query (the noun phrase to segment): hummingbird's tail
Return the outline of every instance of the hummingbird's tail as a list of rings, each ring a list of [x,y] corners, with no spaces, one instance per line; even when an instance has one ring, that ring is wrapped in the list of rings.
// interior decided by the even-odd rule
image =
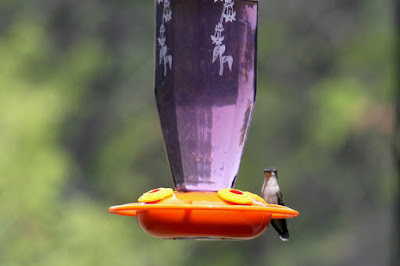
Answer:
[[[282,241],[289,241],[289,239],[281,236],[279,236]]]
[[[274,219],[270,221],[272,222],[271,223],[274,228],[278,233],[282,241],[288,241],[289,239],[289,234],[286,221],[285,219]]]

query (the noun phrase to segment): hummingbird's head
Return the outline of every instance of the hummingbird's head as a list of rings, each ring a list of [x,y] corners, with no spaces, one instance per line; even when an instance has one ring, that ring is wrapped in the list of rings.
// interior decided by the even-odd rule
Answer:
[[[266,177],[268,180],[271,176],[275,176],[277,179],[277,170],[275,168],[271,167],[270,167],[266,169],[264,169],[265,178]]]

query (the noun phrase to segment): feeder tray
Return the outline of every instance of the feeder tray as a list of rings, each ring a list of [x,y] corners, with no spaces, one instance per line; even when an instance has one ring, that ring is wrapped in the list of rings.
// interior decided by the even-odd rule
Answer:
[[[236,240],[245,240],[252,239],[262,234],[266,229],[270,223],[271,219],[293,218],[299,215],[298,212],[287,207],[278,205],[266,204],[255,199],[249,204],[238,204],[223,200],[219,197],[217,192],[174,192],[166,198],[154,202],[140,203],[131,203],[110,207],[108,212],[116,214],[130,216],[136,216],[138,223],[145,232],[153,237],[169,239],[205,239]]]

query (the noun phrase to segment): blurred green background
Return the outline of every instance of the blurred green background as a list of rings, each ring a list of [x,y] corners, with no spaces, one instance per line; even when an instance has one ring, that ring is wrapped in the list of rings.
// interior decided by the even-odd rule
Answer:
[[[292,240],[282,243],[272,228],[255,240],[236,242],[169,241],[152,238],[142,231],[134,218],[107,214],[108,206],[136,201],[144,191],[161,186],[172,187],[172,180],[163,144],[153,92],[154,77],[155,17],[154,1],[54,0],[21,1],[3,0],[0,4],[0,231],[0,265],[97,265],[320,265],[387,265],[389,261],[393,226],[392,211],[396,177],[391,148],[391,139],[394,121],[395,61],[395,39],[393,3],[388,0],[316,0],[260,1],[257,100],[236,186],[259,194],[263,180],[262,170],[267,166],[275,166],[279,169],[281,186],[288,206],[300,211],[300,217],[288,221]]]

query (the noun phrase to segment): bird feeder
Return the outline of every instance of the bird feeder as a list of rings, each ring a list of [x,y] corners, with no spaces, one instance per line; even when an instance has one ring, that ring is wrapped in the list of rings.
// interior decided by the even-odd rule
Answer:
[[[291,218],[297,216],[298,212],[287,207],[269,204],[255,194],[234,189],[236,179],[254,105],[256,93],[256,62],[258,1],[246,0],[156,0],[156,49],[155,94],[164,141],[176,191],[166,188],[158,188],[145,193],[139,198],[139,202],[110,207],[109,212],[122,215],[136,216],[139,224],[145,232],[154,237],[172,239],[234,239],[238,240],[251,239],[263,233],[273,219]]]

